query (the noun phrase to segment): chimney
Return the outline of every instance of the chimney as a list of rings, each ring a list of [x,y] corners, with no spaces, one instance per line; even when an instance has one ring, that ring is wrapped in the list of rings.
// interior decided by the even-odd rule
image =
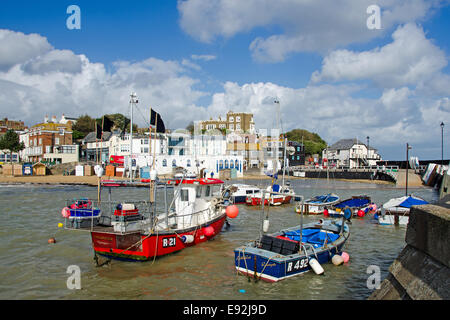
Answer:
[[[55,123],[56,123],[57,119],[56,121],[56,116],[52,116],[52,122]]]
[[[46,115],[44,119],[44,123],[48,123],[49,119],[47,115]]]

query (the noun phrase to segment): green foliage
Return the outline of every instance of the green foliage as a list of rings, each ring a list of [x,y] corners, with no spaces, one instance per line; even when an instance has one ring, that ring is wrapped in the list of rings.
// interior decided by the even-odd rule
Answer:
[[[326,147],[327,147],[327,143],[316,133],[312,133],[304,129],[295,129],[286,133],[287,139],[293,141],[302,142],[302,136],[303,138],[303,143],[305,147],[305,155],[319,154],[319,156]]]
[[[96,127],[95,125],[96,121],[96,120],[90,117],[90,116],[86,114],[82,116],[80,116],[77,120],[77,121],[72,127],[74,135],[78,136],[82,135],[81,139],[89,133],[95,131]],[[73,137],[74,139],[78,139],[74,136]],[[76,134],[74,133],[77,132]]]
[[[14,152],[18,152],[24,149],[25,147],[24,143],[20,141],[19,136],[16,132],[12,130],[8,130],[1,138],[0,136],[0,150],[6,150],[10,151],[10,155]],[[10,158],[12,162],[12,155]]]

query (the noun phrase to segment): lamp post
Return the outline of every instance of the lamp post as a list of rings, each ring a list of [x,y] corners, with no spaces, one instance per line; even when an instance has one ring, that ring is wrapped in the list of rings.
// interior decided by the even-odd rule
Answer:
[[[413,147],[411,147],[408,142],[406,145],[406,182],[405,195],[408,196],[408,167],[409,165],[408,161],[409,155],[409,150]]]
[[[444,124],[442,121],[440,125],[441,129],[441,164],[443,167],[443,134]]]
[[[367,138],[367,161],[368,167],[370,163],[369,162],[370,156],[369,141],[370,137],[369,136],[365,137]]]

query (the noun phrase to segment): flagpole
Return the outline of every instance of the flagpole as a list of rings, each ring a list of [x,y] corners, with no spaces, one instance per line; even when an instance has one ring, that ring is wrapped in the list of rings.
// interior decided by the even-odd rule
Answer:
[[[150,114],[149,133],[149,159],[150,161],[152,146],[152,138],[151,119],[152,109],[150,106]],[[153,184],[151,180],[150,179],[149,197],[151,203],[153,203],[153,197],[154,193],[153,192]],[[151,168],[151,164],[149,161],[150,170],[151,172],[152,166]]]

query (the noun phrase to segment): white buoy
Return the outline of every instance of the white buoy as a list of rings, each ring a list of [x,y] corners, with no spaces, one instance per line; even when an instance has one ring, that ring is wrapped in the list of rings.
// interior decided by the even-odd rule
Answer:
[[[335,254],[332,258],[332,263],[337,266],[338,266],[344,263],[344,260],[342,256],[338,254]]]
[[[263,230],[264,232],[268,232],[269,228],[269,220],[264,220],[263,225]]]
[[[316,259],[312,258],[309,260],[309,264],[313,270],[316,274],[320,275],[324,274],[324,270],[320,264]]]
[[[181,239],[183,242],[184,243],[192,243],[194,240],[194,236],[192,235],[183,235],[181,238]]]

